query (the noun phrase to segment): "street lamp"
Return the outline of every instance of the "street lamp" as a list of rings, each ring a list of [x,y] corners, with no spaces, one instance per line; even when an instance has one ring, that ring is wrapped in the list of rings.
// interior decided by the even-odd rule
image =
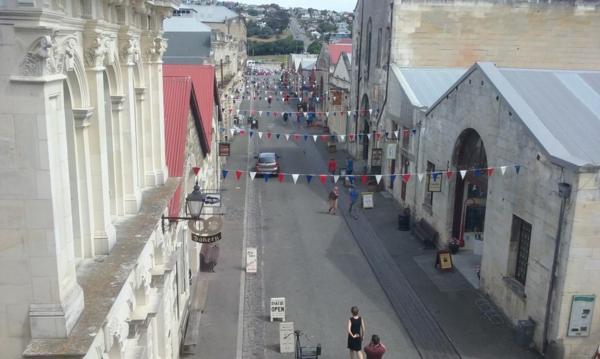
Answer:
[[[189,215],[189,217],[180,217],[162,216],[161,219],[162,230],[164,234],[170,225],[170,221],[189,220],[198,220],[202,212],[204,205],[206,196],[201,192],[200,187],[196,181],[193,191],[187,195],[186,200],[186,211]]]

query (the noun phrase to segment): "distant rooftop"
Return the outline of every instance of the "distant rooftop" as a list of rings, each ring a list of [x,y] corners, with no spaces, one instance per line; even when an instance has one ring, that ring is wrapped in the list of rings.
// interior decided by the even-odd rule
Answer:
[[[196,11],[196,18],[203,22],[223,22],[229,19],[236,18],[239,16],[237,13],[223,6],[211,5],[185,5],[185,7],[188,7]]]
[[[211,32],[211,28],[199,20],[194,16],[173,16],[164,20],[163,25],[163,30],[166,32]]]
[[[395,64],[391,64],[392,73],[399,82],[408,98],[415,107],[429,107],[433,104],[465,73],[467,69],[461,68],[410,68],[400,67]]]

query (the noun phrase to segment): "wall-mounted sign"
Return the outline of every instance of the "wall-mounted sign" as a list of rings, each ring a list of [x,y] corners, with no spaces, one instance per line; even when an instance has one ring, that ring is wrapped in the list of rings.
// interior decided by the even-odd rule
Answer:
[[[214,216],[207,218],[201,218],[194,220],[188,220],[188,227],[192,234],[192,240],[199,243],[212,243],[220,240],[221,238],[222,218],[219,216]]]
[[[382,166],[383,154],[383,150],[380,148],[374,148],[372,149],[371,162],[371,166],[380,167]]]
[[[294,322],[282,322],[279,327],[280,347],[280,353],[294,353],[295,349]]]
[[[427,187],[429,192],[441,192],[442,183],[442,179],[443,177],[442,173],[436,173],[434,174],[429,174],[428,177],[428,187]]]
[[[223,156],[228,157],[230,156],[230,143],[226,142],[219,142],[219,156]]]
[[[275,298],[270,298],[270,319],[271,323],[274,319],[280,319],[285,322],[285,297],[273,297]]]
[[[255,248],[247,248],[246,253],[246,272],[249,273],[256,273],[257,271],[257,249]]]
[[[567,335],[572,337],[581,336],[579,337],[589,336],[590,329],[592,324],[593,310],[595,299],[595,295],[574,295],[572,298],[572,304]]]
[[[204,193],[204,207],[220,207],[221,205],[221,193]]]
[[[395,159],[396,157],[396,144],[394,143],[388,143],[386,147],[386,158],[389,159]]]

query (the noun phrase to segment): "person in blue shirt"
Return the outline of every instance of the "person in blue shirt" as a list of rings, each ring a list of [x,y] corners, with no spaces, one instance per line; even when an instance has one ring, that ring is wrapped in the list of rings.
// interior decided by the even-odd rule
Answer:
[[[350,175],[353,173],[353,161],[351,157],[347,157],[346,162],[346,172],[349,176]]]

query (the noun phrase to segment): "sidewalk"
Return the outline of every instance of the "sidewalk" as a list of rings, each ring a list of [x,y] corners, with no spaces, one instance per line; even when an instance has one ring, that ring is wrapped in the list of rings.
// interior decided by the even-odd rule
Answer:
[[[397,219],[400,208],[397,202],[387,193],[378,192],[374,196],[374,209],[359,209],[353,211],[358,219],[353,219],[347,212],[348,198],[347,191],[342,190],[340,209],[372,269],[423,358],[540,358],[537,353],[518,346],[514,339],[514,331],[509,321],[495,305],[481,292],[473,287],[458,270],[448,273],[441,273],[434,268],[436,250],[424,249],[422,244],[412,233],[398,230]],[[326,162],[331,157],[337,159],[338,167],[345,167],[347,152],[339,150],[335,153],[328,153],[325,144],[317,143],[318,150]],[[356,174],[362,173],[358,161],[354,161]],[[364,191],[359,181],[355,181],[358,191]]]

